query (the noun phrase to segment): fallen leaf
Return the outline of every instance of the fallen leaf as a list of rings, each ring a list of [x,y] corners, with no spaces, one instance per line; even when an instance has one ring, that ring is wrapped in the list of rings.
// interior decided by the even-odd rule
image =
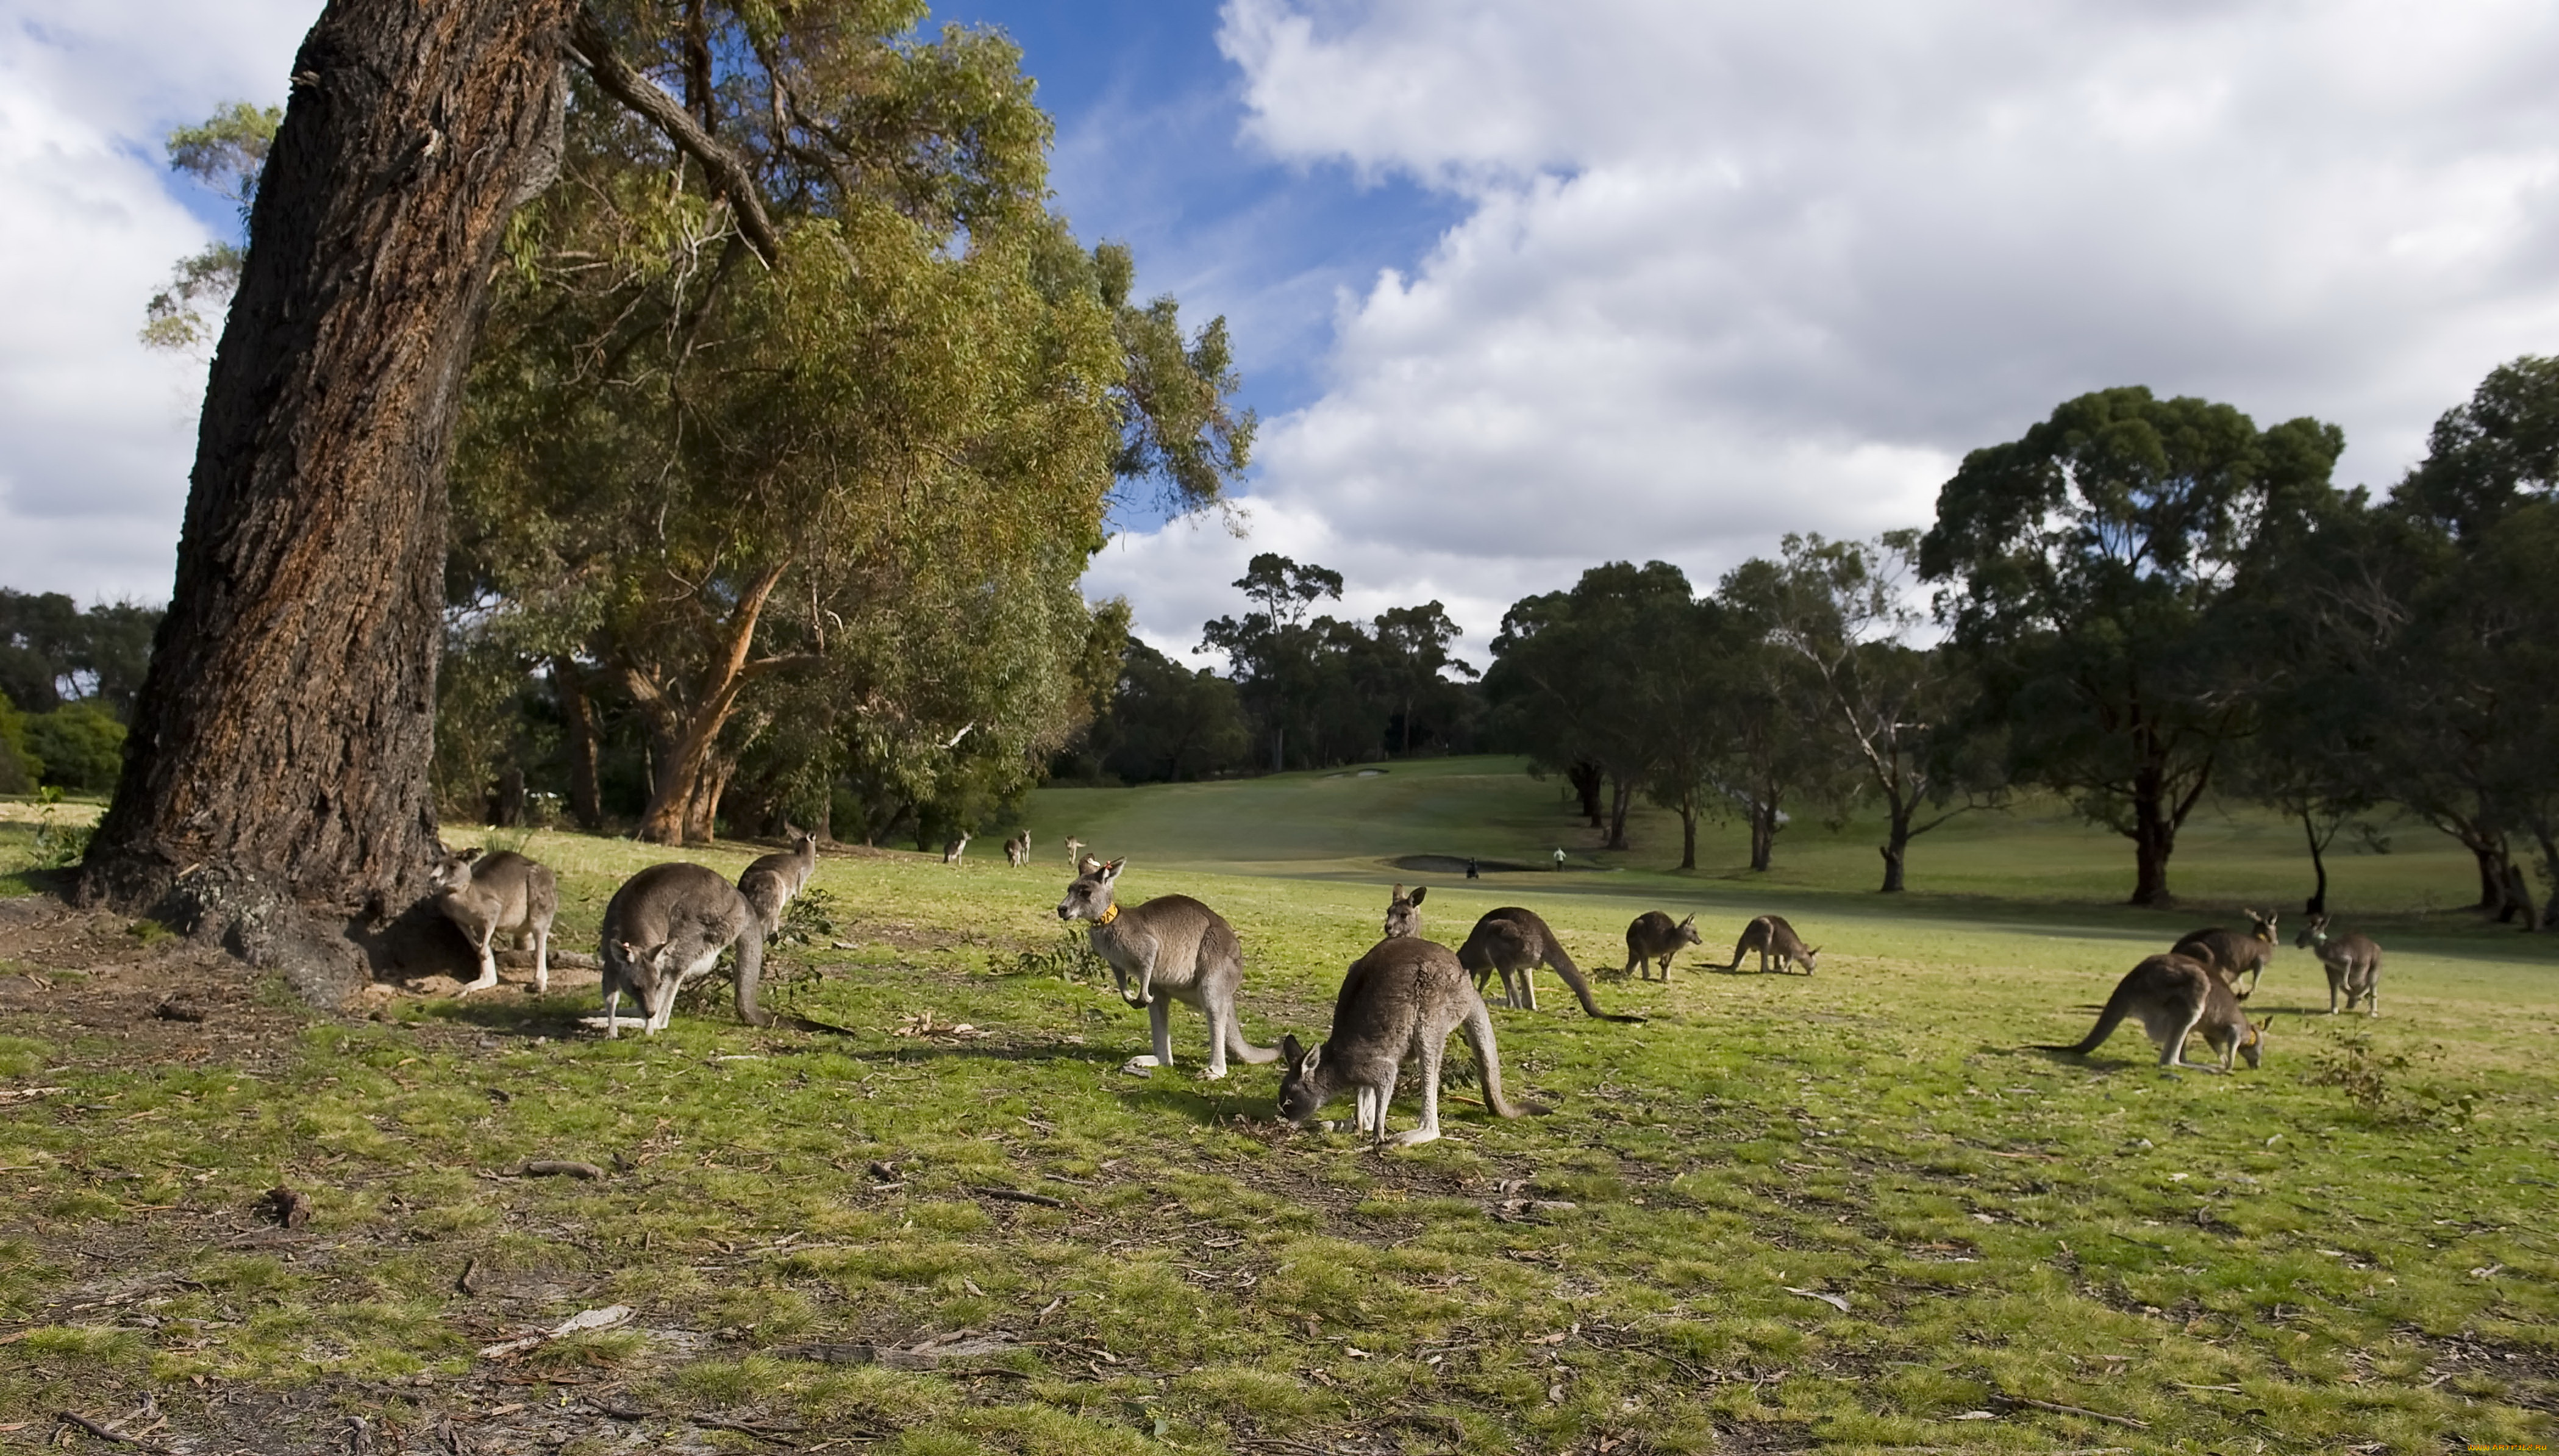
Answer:
[[[1850,1311],[1850,1303],[1845,1297],[1835,1294],[1808,1289],[1786,1286],[1786,1292],[1821,1301],[1832,1305],[1843,1313]]]

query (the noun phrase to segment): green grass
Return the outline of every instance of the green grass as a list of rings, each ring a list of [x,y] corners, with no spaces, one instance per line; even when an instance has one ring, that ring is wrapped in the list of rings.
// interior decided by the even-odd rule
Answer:
[[[1247,1031],[1320,1035],[1342,967],[1374,940],[1398,854],[1526,858],[1574,829],[1548,787],[1482,760],[1397,767],[1388,776],[1037,795],[1038,867],[897,855],[827,859],[817,877],[852,949],[791,947],[775,1002],[803,1020],[753,1032],[710,998],[654,1041],[579,1033],[592,993],[395,1003],[371,1022],[313,1016],[242,990],[200,1026],[148,1019],[150,963],[105,968],[0,1016],[0,1088],[63,1087],[0,1109],[0,1412],[121,1414],[151,1392],[179,1430],[239,1430],[238,1408],[268,1409],[269,1445],[329,1445],[355,1414],[423,1448],[437,1420],[572,1451],[614,1449],[631,1432],[739,1450],[837,1442],[887,1452],[1883,1449],[2409,1450],[2552,1440],[2559,1387],[2559,1255],[2552,1232],[2559,990],[2544,944],[2447,914],[2468,864],[2419,841],[2338,862],[2333,900],[2388,946],[2381,1019],[2328,1018],[2315,962],[2287,946],[2252,1006],[2281,1011],[2262,1073],[2163,1078],[2133,1030],[2084,1063],[2020,1047],[2077,1038],[2123,968],[2208,915],[2121,910],[2122,844],[2053,817],[1982,820],[1922,841],[1899,902],[1864,893],[1873,840],[1799,824],[1764,884],[1732,870],[1730,838],[1694,877],[1643,867],[1430,884],[1430,933],[1449,941],[1493,904],[1533,904],[1589,962],[1613,962],[1637,909],[1698,910],[1714,950],[1754,907],[1780,906],[1825,951],[1815,977],[1720,975],[1690,951],[1668,986],[1608,982],[1599,994],[1648,1024],[1497,1011],[1510,1083],[1553,1114],[1503,1123],[1459,1102],[1443,1142],[1381,1158],[1344,1135],[1274,1128],[1275,1068],[1199,1082],[1200,1020],[1175,1012],[1176,1074],[1125,1076],[1144,1022],[1054,954],[1065,831],[1130,857],[1124,897],[1189,892],[1226,913],[1248,946]],[[2180,891],[2208,903],[2299,898],[2278,832],[2245,816],[2198,822],[2177,862]],[[633,844],[540,834],[527,850],[563,870],[562,944],[586,946],[618,877],[658,856]],[[949,1375],[816,1362],[809,1345],[902,1342],[968,1328],[1026,1342]],[[613,1302],[638,1311],[630,1325],[497,1361],[480,1348]],[[306,1229],[262,1232],[251,1206],[280,1181],[313,1197]],[[540,1156],[599,1163],[599,1182],[509,1176]],[[1647,817],[1625,865],[1661,864],[1661,822]]]

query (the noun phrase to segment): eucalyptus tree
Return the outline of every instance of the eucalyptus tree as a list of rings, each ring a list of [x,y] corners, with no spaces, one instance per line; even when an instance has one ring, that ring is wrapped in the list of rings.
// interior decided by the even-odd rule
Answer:
[[[1655,726],[1636,710],[1633,692],[1655,665],[1654,647],[1640,626],[1651,616],[1694,602],[1689,581],[1677,567],[1657,560],[1640,567],[1622,561],[1589,568],[1570,591],[1535,595],[1513,603],[1492,646],[1495,659],[1483,682],[1498,733],[1527,752],[1533,765],[1551,772],[1572,772],[1580,763],[1596,766],[1607,781],[1606,846],[1626,848],[1626,823],[1633,800],[1658,769]]]
[[[2016,441],[1972,451],[1940,492],[1936,523],[1919,545],[1922,577],[1947,584],[1938,599],[1955,641],[1980,666],[1986,706],[2009,735],[2013,775],[2064,794],[2083,815],[2132,839],[2136,854],[2135,905],[2169,903],[2168,868],[2179,830],[2205,793],[2227,747],[2250,727],[2250,701],[2234,687],[2216,610],[2248,572],[2272,569],[2262,545],[2284,537],[2267,529],[2324,500],[2343,435],[2333,426],[2304,417],[2261,431],[2236,408],[2192,398],[2158,399],[2146,388],[2125,386],[2070,399]]]
[[[165,143],[171,169],[188,175],[236,206],[241,226],[246,227],[256,187],[283,116],[282,108],[231,100],[199,124],[173,129]],[[175,265],[170,283],[148,301],[141,341],[152,348],[190,352],[213,344],[239,280],[246,249],[227,238],[217,238]]]
[[[715,167],[583,90],[570,111],[565,181],[521,220],[474,388],[459,490],[469,527],[457,574],[553,628],[555,670],[569,676],[591,663],[651,724],[653,786],[640,833],[662,843],[708,837],[728,777],[794,676],[823,680],[848,773],[878,775],[877,798],[910,807],[1000,744],[1027,756],[1011,774],[1027,775],[1077,711],[1065,677],[1092,624],[1072,594],[1115,485],[1152,477],[1180,509],[1212,503],[1247,458],[1253,420],[1233,411],[1222,322],[1184,340],[1171,299],[1131,307],[1126,249],[1083,250],[1044,205],[1047,126],[1007,41],[955,27],[928,41],[905,33],[920,6],[801,5],[782,11],[688,6],[673,27],[608,38],[642,65],[592,83],[619,98],[674,77],[686,123],[752,175],[769,240],[727,199],[738,189]],[[898,660],[943,639],[931,616],[985,634],[969,653]],[[702,71],[704,49],[734,62]]]
[[[2004,792],[1981,737],[1967,729],[1974,684],[1959,655],[1912,644],[1925,619],[1911,600],[1919,532],[1896,529],[1868,542],[1826,540],[1817,534],[1784,536],[1778,562],[1759,562],[1727,578],[1726,593],[1747,599],[1771,644],[1807,668],[1813,693],[1803,732],[1876,793],[1886,813],[1882,894],[1903,891],[1909,841],[1960,814],[1997,803]]]

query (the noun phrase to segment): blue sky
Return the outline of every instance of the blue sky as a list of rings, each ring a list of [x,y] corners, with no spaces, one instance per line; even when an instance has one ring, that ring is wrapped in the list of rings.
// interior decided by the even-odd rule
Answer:
[[[2427,426],[2501,361],[2559,351],[2559,17],[2546,2],[2063,0],[2024,9],[2002,0],[1223,0],[1219,5],[989,0],[936,15],[1007,29],[1058,122],[1053,186],[1082,237],[1131,243],[1143,292],[1173,292],[1194,324],[1225,314],[1263,430],[1243,511],[1168,523],[1133,516],[1087,573],[1089,595],[1126,595],[1151,642],[1186,651],[1255,550],[1278,550],[1346,574],[1345,614],[1441,599],[1478,661],[1505,606],[1610,558],[1672,560],[1702,586],[1792,530],[1855,536],[1927,521],[1936,489],[1967,449],[2012,438],[2077,392],[2129,382],[2231,402],[2265,424],[2309,413],[2346,430],[2339,484],[2387,488],[2421,453]],[[320,0],[0,0],[0,582],[83,596],[166,595],[203,368],[135,345],[141,302],[226,217],[160,165],[160,137],[232,96],[271,102]]]

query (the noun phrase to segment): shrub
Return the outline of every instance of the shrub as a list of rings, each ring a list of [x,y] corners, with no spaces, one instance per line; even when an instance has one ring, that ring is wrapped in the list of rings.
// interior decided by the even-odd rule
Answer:
[[[68,704],[52,712],[24,717],[25,742],[39,763],[39,778],[43,784],[75,793],[102,794],[112,792],[119,776],[126,728],[100,706],[86,701]]]

